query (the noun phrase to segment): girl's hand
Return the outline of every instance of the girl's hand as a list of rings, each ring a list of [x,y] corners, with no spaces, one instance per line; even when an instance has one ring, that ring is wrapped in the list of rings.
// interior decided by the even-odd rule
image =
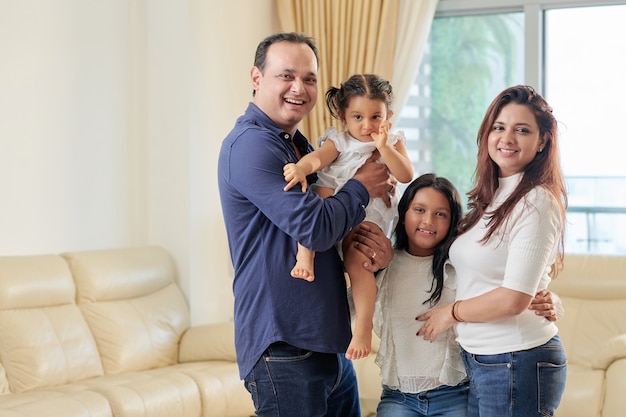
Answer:
[[[436,307],[431,310],[416,317],[416,320],[425,322],[417,333],[417,336],[421,336],[426,340],[433,342],[437,339],[438,335],[446,331],[456,323],[452,315],[452,310],[453,304],[451,303],[444,306]]]
[[[375,132],[371,134],[372,137],[378,150],[385,149],[388,145],[388,135],[392,125],[389,120],[384,120],[380,125],[379,132]]]
[[[290,189],[298,183],[300,183],[302,192],[305,192],[307,189],[307,185],[306,176],[302,169],[293,163],[289,163],[284,166],[283,170],[285,181],[289,182],[284,188],[284,192]]]

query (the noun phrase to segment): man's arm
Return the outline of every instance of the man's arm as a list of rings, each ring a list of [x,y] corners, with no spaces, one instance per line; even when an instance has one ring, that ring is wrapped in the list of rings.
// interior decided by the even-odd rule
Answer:
[[[290,163],[285,165],[283,169],[284,178],[287,184],[284,188],[284,192],[288,190],[298,183],[300,183],[302,192],[306,191],[307,187],[306,177],[314,173],[327,166],[337,158],[339,154],[332,140],[326,140],[320,148],[303,156],[297,163]]]
[[[228,148],[228,153],[221,156],[232,161],[227,164],[228,168],[226,188],[235,189],[240,198],[233,198],[232,202],[236,204],[242,196],[251,203],[243,213],[237,204],[232,207],[225,207],[224,210],[237,210],[236,216],[240,218],[242,222],[261,213],[266,219],[264,225],[269,228],[263,232],[270,233],[269,223],[310,249],[316,251],[325,251],[345,236],[355,226],[363,220],[365,214],[363,208],[368,202],[367,189],[357,181],[349,181],[339,194],[323,200],[310,190],[304,193],[296,189],[283,191],[285,184],[283,169],[286,161],[295,161],[295,156],[289,152],[289,148],[266,132],[249,129],[239,136]],[[266,141],[260,141],[261,135],[268,135]]]

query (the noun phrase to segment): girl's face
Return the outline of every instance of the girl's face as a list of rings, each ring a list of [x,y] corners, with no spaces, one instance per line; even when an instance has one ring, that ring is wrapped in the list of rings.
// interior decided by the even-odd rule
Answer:
[[[451,225],[451,209],[447,198],[442,192],[438,191],[431,187],[425,187],[418,190],[412,200],[405,214],[404,225],[406,233],[408,237],[408,251],[411,255],[418,256],[429,256],[434,254],[437,247],[445,238]]]
[[[543,140],[539,134],[539,128],[534,115],[527,106],[515,103],[509,103],[502,108],[495,120],[488,137],[488,150],[490,158],[498,165],[500,177],[507,177],[524,171],[525,167],[531,162],[544,145]]]
[[[350,135],[361,142],[373,142],[372,133],[379,133],[381,123],[392,115],[388,112],[385,102],[379,99],[372,99],[362,96],[355,96],[350,99],[349,104],[343,115],[343,120]]]

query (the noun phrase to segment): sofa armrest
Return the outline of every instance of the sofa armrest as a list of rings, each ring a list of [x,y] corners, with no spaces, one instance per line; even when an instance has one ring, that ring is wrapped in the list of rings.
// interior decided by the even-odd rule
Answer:
[[[180,340],[179,349],[179,363],[212,360],[222,360],[236,362],[236,356],[234,342],[234,324],[231,322],[225,322],[191,327],[184,332]]]
[[[602,410],[602,416],[622,416],[626,407],[626,397],[623,392],[626,392],[626,358],[613,362],[606,373],[605,395]]]
[[[598,369],[605,370],[614,362],[618,360],[626,357],[626,334],[622,334],[613,337],[604,344],[594,356],[592,363],[592,368],[598,370]]]

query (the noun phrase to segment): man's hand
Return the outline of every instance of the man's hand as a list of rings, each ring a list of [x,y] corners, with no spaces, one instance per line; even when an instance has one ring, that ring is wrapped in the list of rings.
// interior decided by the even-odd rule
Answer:
[[[532,300],[528,308],[535,311],[535,314],[545,317],[548,321],[556,321],[562,318],[565,312],[560,298],[557,294],[547,290],[540,290]]]
[[[389,172],[386,165],[376,162],[380,157],[380,153],[376,150],[372,155],[357,171],[353,178],[361,182],[367,188],[369,195],[373,198],[379,197],[383,199],[387,207],[391,207],[391,197],[395,192],[395,188],[397,181]]]
[[[353,238],[353,246],[368,257],[370,259],[362,265],[365,269],[373,273],[385,268],[390,264],[393,256],[393,249],[390,241],[378,227],[372,227],[365,222],[359,225],[354,229]]]

